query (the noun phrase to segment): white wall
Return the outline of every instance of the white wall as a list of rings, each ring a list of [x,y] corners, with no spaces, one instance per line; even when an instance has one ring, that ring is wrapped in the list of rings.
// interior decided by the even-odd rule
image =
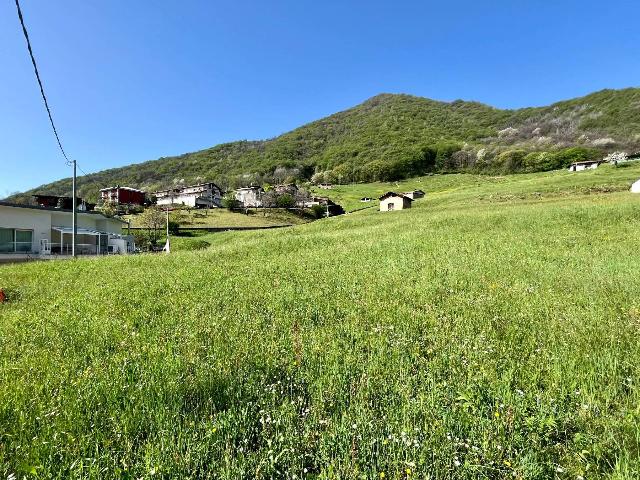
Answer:
[[[46,239],[52,242],[59,242],[59,237],[51,238],[51,230],[53,226],[72,227],[72,216],[71,212],[52,211],[0,205],[0,228],[24,229],[33,231],[32,242],[32,252],[39,253],[41,239]],[[120,234],[122,230],[122,222],[115,219],[106,218],[99,214],[77,213],[77,219],[78,227]]]
[[[4,206],[0,205],[0,228],[24,229],[33,231],[32,242],[32,252],[38,253],[40,249],[40,240],[45,239],[50,240],[51,230],[51,219],[50,212],[46,211],[25,208]]]

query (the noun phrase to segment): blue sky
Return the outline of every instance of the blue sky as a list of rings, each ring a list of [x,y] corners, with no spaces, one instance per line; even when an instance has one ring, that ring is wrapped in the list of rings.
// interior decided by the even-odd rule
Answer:
[[[632,1],[410,1],[222,1],[22,0],[22,6],[41,74],[65,150],[89,172],[200,149],[233,140],[269,138],[336,111],[343,110],[381,92],[406,93],[442,100],[476,100],[503,108],[542,105],[603,89],[639,86],[640,2]],[[70,175],[50,130],[12,1],[0,3],[0,197]]]

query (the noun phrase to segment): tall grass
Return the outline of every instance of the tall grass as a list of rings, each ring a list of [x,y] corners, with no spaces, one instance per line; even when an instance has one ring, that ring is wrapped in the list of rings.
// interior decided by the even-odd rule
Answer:
[[[384,214],[370,210],[284,230],[214,234],[202,238],[213,245],[206,250],[173,254],[25,264],[0,268],[0,285],[9,293],[10,303],[0,305],[0,474],[42,478],[634,478],[639,475],[640,258],[637,253],[640,204],[630,193],[575,193],[565,196],[511,198],[507,201],[457,197],[452,193],[417,201],[411,210]]]

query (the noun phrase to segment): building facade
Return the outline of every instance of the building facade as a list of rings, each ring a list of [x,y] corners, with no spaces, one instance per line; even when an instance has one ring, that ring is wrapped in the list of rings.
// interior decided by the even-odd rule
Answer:
[[[146,199],[146,193],[140,190],[128,187],[115,186],[103,189],[100,190],[101,200],[106,203],[111,203],[117,205],[135,205],[144,206]]]
[[[598,160],[596,161],[590,161],[576,162],[572,163],[568,170],[568,171],[573,172],[599,168],[597,167],[603,162]]]
[[[389,211],[400,210],[410,208],[413,200],[407,196],[393,192],[387,192],[379,198],[380,202],[380,212]]]
[[[264,191],[262,187],[256,186],[252,186],[248,187],[244,187],[240,188],[235,191],[235,197],[237,201],[242,205],[240,206],[247,208],[252,207],[254,208],[263,206],[262,197]]]
[[[183,205],[198,208],[217,208],[222,206],[222,190],[215,183],[209,182],[183,187],[179,187],[155,192],[158,205]]]
[[[21,258],[30,258],[34,256],[47,257],[54,255],[70,255],[72,248],[72,211],[58,208],[22,205],[5,202],[0,202],[0,261],[9,261]],[[77,224],[76,253],[81,255],[85,254],[130,253],[136,248],[133,237],[123,234],[122,229],[124,222],[118,219],[106,217],[96,212],[77,212]]]

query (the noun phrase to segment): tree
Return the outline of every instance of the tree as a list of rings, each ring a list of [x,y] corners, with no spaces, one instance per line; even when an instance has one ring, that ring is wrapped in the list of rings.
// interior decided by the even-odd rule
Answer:
[[[616,165],[620,162],[624,162],[627,161],[628,157],[626,152],[620,152],[619,151],[611,153],[604,158],[604,161],[614,165]]]
[[[104,216],[108,217],[112,217],[116,215],[117,211],[117,206],[110,202],[106,202],[100,207],[100,211]]]
[[[280,208],[290,208],[294,207],[296,202],[294,198],[291,194],[287,193],[282,194],[276,197],[276,206]]]
[[[139,222],[141,226],[147,230],[149,242],[153,245],[156,244],[162,230],[166,225],[165,213],[157,207],[150,207],[143,212],[139,217]]]
[[[240,202],[236,199],[235,194],[233,191],[226,193],[223,198],[222,201],[223,206],[229,210],[232,210],[240,208]]]

